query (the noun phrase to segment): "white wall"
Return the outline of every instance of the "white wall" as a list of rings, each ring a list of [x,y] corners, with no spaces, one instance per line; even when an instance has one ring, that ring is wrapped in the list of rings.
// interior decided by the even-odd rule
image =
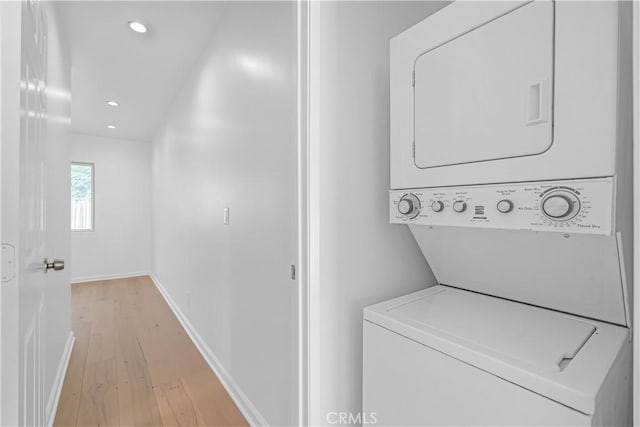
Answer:
[[[389,159],[389,39],[443,6],[440,2],[374,2],[318,2],[311,5],[311,103],[310,107],[311,201],[318,204],[318,212],[311,211],[311,230],[318,242],[312,243],[311,266],[312,274],[311,293],[316,299],[311,321],[313,327],[311,349],[311,424],[327,424],[327,413],[344,411],[356,414],[361,410],[362,336],[362,311],[365,306],[434,284],[435,280],[407,227],[388,224]]]
[[[71,231],[71,259],[70,266],[72,282],[139,274],[147,274],[150,270],[150,166],[151,152],[149,143],[91,136],[79,134],[72,134],[71,145],[71,161],[95,163],[95,213],[94,231]]]
[[[201,338],[210,362],[216,365],[254,422],[276,425],[297,425],[296,374],[297,283],[290,278],[290,265],[296,263],[296,39],[295,2],[231,2],[201,59],[174,102],[162,128],[153,141],[152,182],[152,273]],[[230,207],[230,225],[223,225],[223,207]]]

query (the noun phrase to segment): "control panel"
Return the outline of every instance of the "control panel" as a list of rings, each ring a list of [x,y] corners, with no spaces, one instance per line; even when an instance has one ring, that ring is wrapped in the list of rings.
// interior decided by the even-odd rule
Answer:
[[[573,233],[611,235],[613,231],[614,182],[612,178],[590,179],[450,187],[401,190],[391,190],[390,195],[390,223],[511,229]]]

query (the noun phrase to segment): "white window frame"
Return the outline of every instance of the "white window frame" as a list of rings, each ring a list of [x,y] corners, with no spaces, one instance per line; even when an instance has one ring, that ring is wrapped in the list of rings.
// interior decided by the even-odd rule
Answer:
[[[91,228],[87,229],[76,229],[72,228],[70,223],[70,230],[73,232],[94,232],[95,230],[95,174],[95,163],[90,162],[86,162],[72,161],[70,164],[70,172],[72,166],[76,165],[83,166],[89,166],[91,169],[91,206]],[[71,202],[71,195],[70,200]]]

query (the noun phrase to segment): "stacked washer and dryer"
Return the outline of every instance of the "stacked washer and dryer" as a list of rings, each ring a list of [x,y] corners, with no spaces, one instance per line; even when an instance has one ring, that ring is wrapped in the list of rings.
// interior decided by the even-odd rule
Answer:
[[[526,2],[455,2],[391,40],[391,167],[390,222],[408,225],[433,272],[438,285],[364,309],[363,410],[383,425],[629,425],[631,421],[631,239],[632,229],[631,176],[631,31],[629,2],[558,2],[537,0]]]

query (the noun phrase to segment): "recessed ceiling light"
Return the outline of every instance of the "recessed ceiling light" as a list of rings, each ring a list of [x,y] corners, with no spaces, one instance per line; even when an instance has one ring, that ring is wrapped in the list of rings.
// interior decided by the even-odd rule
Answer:
[[[106,104],[112,107],[116,107],[119,106],[119,103],[115,101],[109,100],[105,102],[108,103]]]
[[[108,129],[116,129],[116,126],[112,124],[110,124],[106,126]]]
[[[145,33],[147,32],[147,28],[145,25],[138,21],[129,21],[128,24],[131,29],[132,30],[138,33]]]

